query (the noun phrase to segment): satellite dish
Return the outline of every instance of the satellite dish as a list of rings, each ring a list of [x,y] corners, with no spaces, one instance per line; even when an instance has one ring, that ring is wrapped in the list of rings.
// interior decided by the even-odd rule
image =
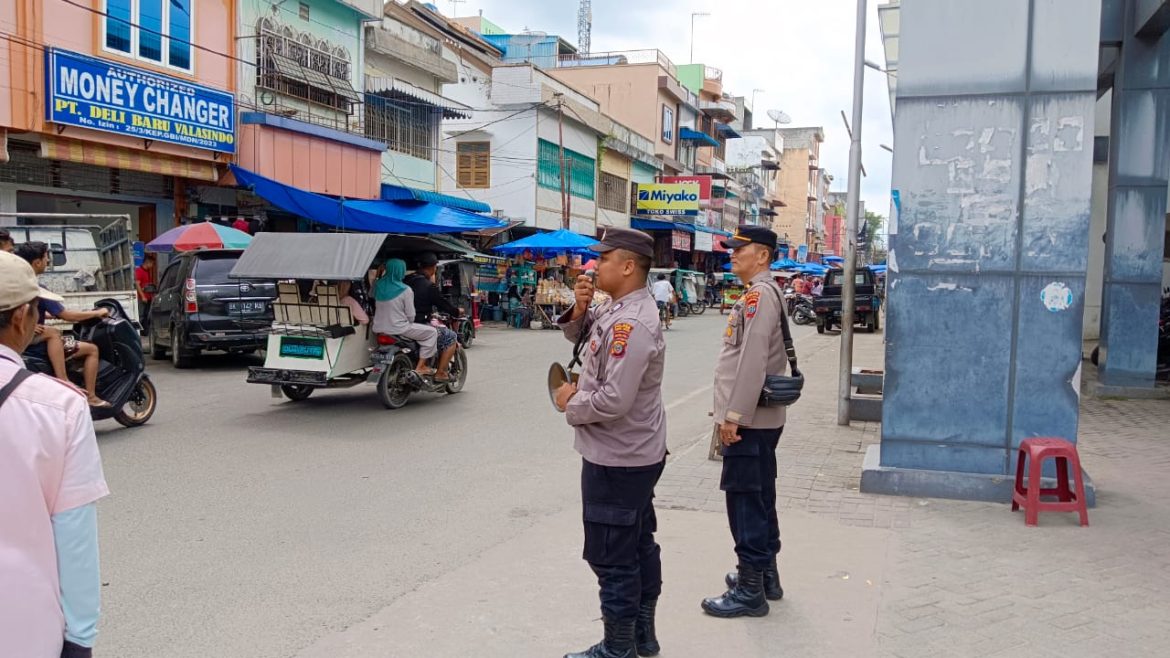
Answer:
[[[778,124],[788,124],[792,121],[791,117],[781,110],[771,109],[766,112],[768,117]]]

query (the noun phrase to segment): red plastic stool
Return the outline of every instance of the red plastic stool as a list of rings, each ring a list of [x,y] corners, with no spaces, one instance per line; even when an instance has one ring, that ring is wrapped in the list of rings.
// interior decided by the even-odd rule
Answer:
[[[1078,512],[1081,526],[1089,526],[1083,476],[1076,447],[1072,442],[1058,438],[1029,438],[1021,442],[1018,453],[1015,487],[1012,500],[1012,512],[1024,506],[1026,526],[1038,526],[1038,516],[1040,511]],[[1057,488],[1041,488],[1042,463],[1044,459],[1056,459]],[[1070,488],[1068,472],[1070,463],[1075,477],[1075,493]],[[1029,468],[1028,487],[1024,488],[1024,468],[1026,460]],[[1041,497],[1056,496],[1059,502],[1042,502]]]

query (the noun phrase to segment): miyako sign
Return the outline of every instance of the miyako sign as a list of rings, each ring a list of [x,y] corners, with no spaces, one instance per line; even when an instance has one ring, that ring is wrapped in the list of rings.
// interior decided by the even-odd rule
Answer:
[[[54,123],[81,127],[228,153],[235,152],[235,117],[233,96],[229,93],[194,84],[181,79],[57,49],[48,49],[46,53],[46,74],[47,80],[46,119]]]
[[[639,214],[654,215],[691,216],[699,214],[700,187],[698,183],[653,183],[649,184],[638,184],[637,199],[637,210]]]

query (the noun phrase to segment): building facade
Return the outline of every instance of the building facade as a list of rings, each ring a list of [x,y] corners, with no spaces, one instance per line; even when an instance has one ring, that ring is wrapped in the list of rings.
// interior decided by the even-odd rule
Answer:
[[[786,205],[778,209],[778,214],[773,223],[773,229],[796,250],[803,244],[809,253],[816,253],[820,246],[815,239],[818,218],[823,223],[822,191],[819,160],[820,145],[825,141],[823,129],[818,127],[778,128],[784,142],[784,150],[780,173],[781,196]],[[810,229],[815,240],[810,243]]]
[[[215,184],[223,172],[223,165],[239,152],[234,94],[239,74],[229,55],[234,50],[236,1],[194,2],[190,0],[147,1],[107,0],[100,11],[48,0],[11,0],[0,4],[0,23],[8,35],[0,45],[0,87],[9,93],[0,94],[0,212],[56,212],[130,215],[134,238],[146,241],[175,224],[186,211],[189,188]]]

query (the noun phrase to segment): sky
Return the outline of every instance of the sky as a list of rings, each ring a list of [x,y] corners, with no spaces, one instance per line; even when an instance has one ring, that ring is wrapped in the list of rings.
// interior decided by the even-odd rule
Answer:
[[[755,126],[771,126],[765,110],[781,109],[793,119],[789,126],[823,126],[826,138],[821,147],[821,163],[834,177],[833,190],[847,190],[849,140],[840,112],[851,119],[856,2],[850,0],[664,0],[593,0],[592,52],[658,48],[676,64],[690,63],[691,12],[708,12],[710,16],[695,17],[694,60],[723,70],[725,92],[750,98],[755,88]],[[868,175],[862,179],[862,197],[868,209],[887,216],[889,210],[891,154],[879,145],[893,145],[890,109],[885,74],[866,68],[861,159]],[[511,33],[529,30],[559,35],[572,44],[577,44],[577,0],[467,0],[454,5],[447,0],[434,2],[445,15],[482,15]],[[867,21],[866,58],[885,66],[876,8],[880,0],[870,0]]]

